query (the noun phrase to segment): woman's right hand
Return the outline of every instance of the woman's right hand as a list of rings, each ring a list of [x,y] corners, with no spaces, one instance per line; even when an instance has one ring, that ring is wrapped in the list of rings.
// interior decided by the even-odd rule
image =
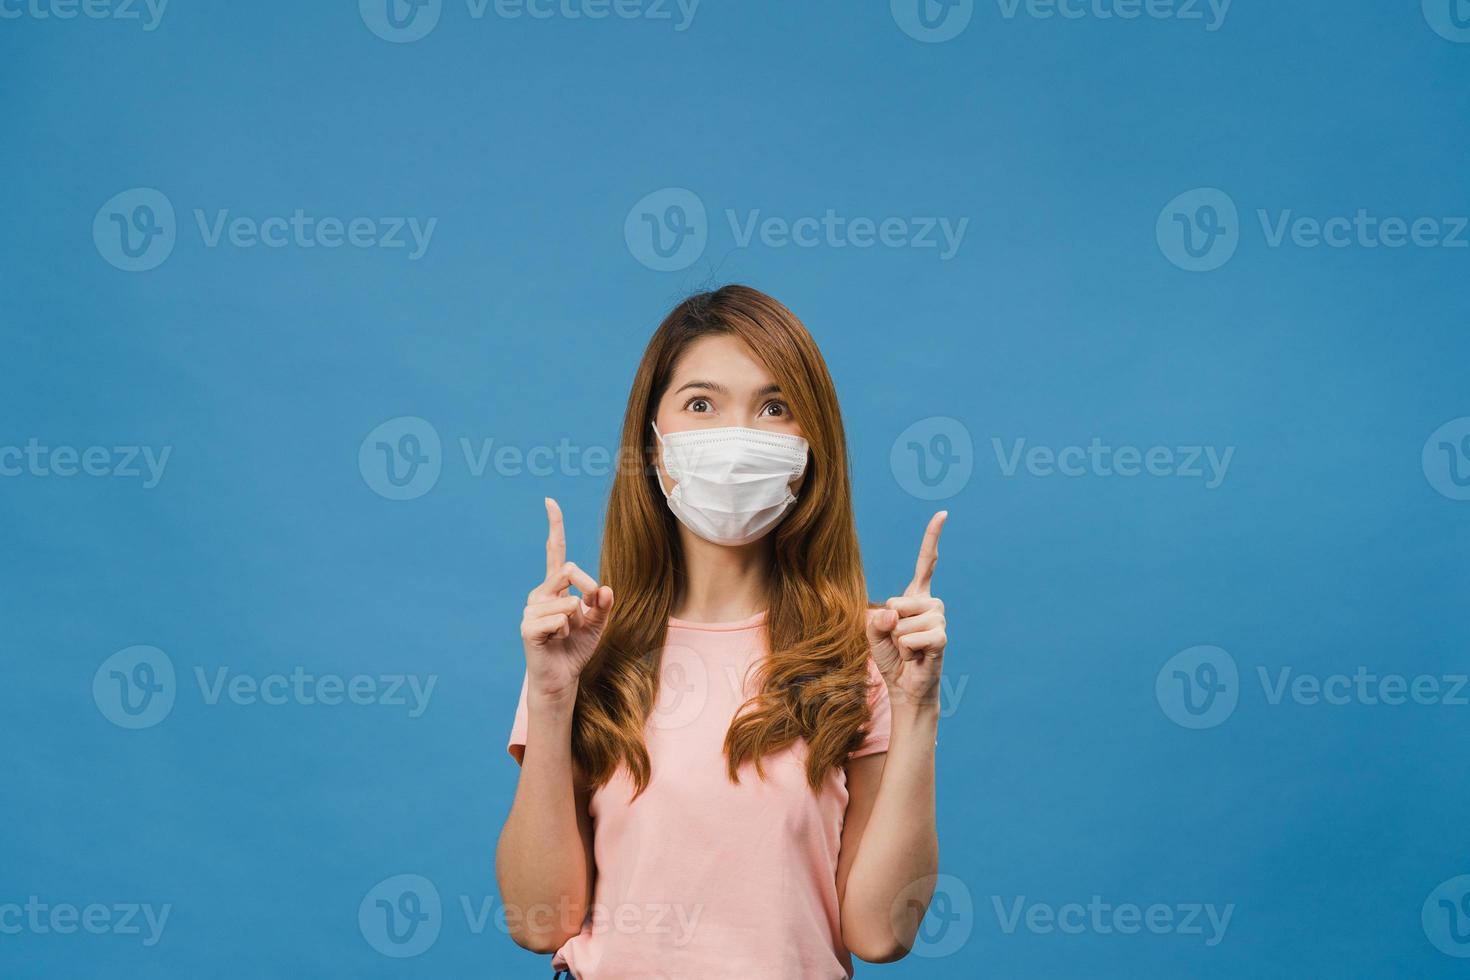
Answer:
[[[575,700],[579,676],[593,653],[613,604],[613,590],[601,585],[574,563],[567,561],[563,515],[554,499],[545,498],[548,526],[545,579],[528,596],[521,627],[527,665],[528,699],[571,705]],[[582,592],[581,597],[570,594],[572,585]]]

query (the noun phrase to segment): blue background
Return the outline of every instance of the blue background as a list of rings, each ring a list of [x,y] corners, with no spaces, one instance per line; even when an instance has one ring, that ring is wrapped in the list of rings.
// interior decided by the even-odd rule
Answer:
[[[803,317],[829,358],[848,422],[864,558],[875,597],[902,589],[928,515],[950,509],[935,588],[949,607],[951,697],[939,742],[940,824],[948,907],[973,921],[955,953],[858,970],[865,977],[1459,977],[1467,966],[1430,943],[1420,908],[1439,883],[1470,871],[1464,706],[1269,703],[1256,672],[1463,674],[1470,504],[1437,493],[1419,452],[1441,423],[1470,415],[1467,250],[1269,247],[1255,214],[1440,217],[1470,214],[1469,48],[1432,31],[1418,3],[1236,2],[1217,31],[1196,20],[1009,17],[987,0],[954,40],[924,44],[905,33],[885,2],[703,2],[685,31],[669,20],[471,17],[460,0],[421,41],[393,44],[370,31],[354,3],[172,2],[155,31],[121,20],[0,19],[4,152],[0,157],[0,446],[172,446],[163,480],[22,473],[0,479],[4,526],[0,707],[6,746],[0,826],[0,902],[173,904],[161,943],[123,935],[0,934],[0,973],[8,977],[546,976],[550,969],[494,927],[475,933],[460,906],[495,899],[492,849],[516,780],[504,747],[520,679],[519,608],[541,573],[542,495],[562,501],[573,558],[594,568],[608,481],[599,475],[473,475],[458,444],[613,446],[636,358],[662,313],[691,290],[737,280],[773,293]],[[312,215],[438,218],[429,250],[205,247],[192,211],[263,217]],[[193,669],[263,676],[300,666],[312,673],[438,675],[430,707],[207,704]],[[922,248],[737,247],[724,213],[819,217],[830,208],[845,216],[970,219],[955,258]],[[1183,477],[1004,476],[991,443],[1061,446],[1235,446],[1221,486]],[[1196,935],[1005,932],[995,904],[1088,902],[1235,905],[1223,942]],[[439,940],[413,959],[381,956],[358,926],[358,904],[380,880],[406,872],[431,879],[445,903]],[[178,670],[177,704],[163,722],[134,732],[112,724],[90,692],[102,661],[135,643],[160,647]],[[1178,193],[1220,187],[1240,207],[1239,252],[1213,273],[1177,269],[1155,235],[1155,218]],[[178,244],[158,268],[134,274],[112,266],[92,237],[93,216],[116,193],[156,187],[177,209]],[[1154,688],[1168,658],[1199,644],[1219,645],[1239,664],[1239,707],[1216,727],[1193,731],[1172,722]],[[666,187],[691,189],[708,209],[708,246],[688,269],[653,272],[623,238],[630,207]],[[427,419],[443,439],[441,478],[418,500],[386,500],[357,462],[373,427],[403,415]],[[889,451],[902,430],[952,417],[973,440],[972,478],[943,502],[921,500]]]

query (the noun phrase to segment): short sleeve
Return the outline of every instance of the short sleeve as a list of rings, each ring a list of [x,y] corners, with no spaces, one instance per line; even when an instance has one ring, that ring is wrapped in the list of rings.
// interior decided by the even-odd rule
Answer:
[[[870,719],[864,740],[858,748],[850,754],[849,759],[886,752],[889,746],[891,731],[891,710],[888,689],[874,660],[870,657],[868,661],[868,697],[870,708]]]
[[[527,687],[527,677],[523,675],[518,704],[515,714],[507,749],[509,753],[518,764],[522,763],[528,726]]]

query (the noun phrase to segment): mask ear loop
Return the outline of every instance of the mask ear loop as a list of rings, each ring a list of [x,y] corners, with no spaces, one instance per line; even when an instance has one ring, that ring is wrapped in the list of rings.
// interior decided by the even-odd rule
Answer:
[[[662,436],[657,427],[656,421],[651,419],[650,424],[653,428],[660,451],[660,458],[662,458],[666,449],[666,445]],[[655,463],[655,470],[654,474],[656,482],[666,501],[670,499],[672,491],[666,490],[664,488],[661,475],[658,471],[657,463]],[[671,472],[670,478],[673,482],[673,476]],[[675,490],[678,485],[675,480]]]
[[[792,484],[799,479],[808,471],[811,459],[810,444],[805,438],[797,437],[802,444],[800,460],[793,464],[791,474],[787,483],[787,492],[791,502],[798,500],[799,496],[792,488]]]

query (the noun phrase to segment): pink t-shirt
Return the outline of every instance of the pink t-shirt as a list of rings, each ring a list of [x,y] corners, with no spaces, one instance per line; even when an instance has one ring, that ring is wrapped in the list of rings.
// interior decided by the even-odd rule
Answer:
[[[651,782],[638,799],[623,769],[590,796],[596,876],[592,908],[580,934],[567,941],[554,956],[553,968],[570,970],[579,980],[792,978],[832,980],[852,977],[852,960],[841,939],[836,870],[848,796],[845,771],[833,770],[815,795],[806,783],[803,740],[764,759],[764,781],[746,764],[736,785],[728,777],[722,744],[733,717],[754,689],[748,669],[766,654],[765,613],[738,622],[699,624],[671,618],[663,655],[659,700],[644,729],[651,765]],[[874,663],[869,660],[871,717],[868,736],[852,758],[887,751],[891,726],[888,694]],[[528,728],[525,680],[508,748],[519,762]]]

